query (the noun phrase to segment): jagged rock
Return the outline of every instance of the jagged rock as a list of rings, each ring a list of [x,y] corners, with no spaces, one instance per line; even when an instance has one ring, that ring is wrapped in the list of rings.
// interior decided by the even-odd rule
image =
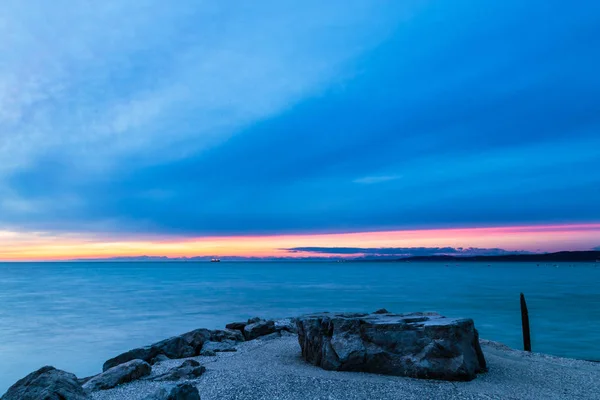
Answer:
[[[236,343],[228,340],[221,342],[216,342],[208,341],[210,342],[205,342],[202,348],[200,355],[205,355],[202,353],[211,352],[234,352],[238,350],[235,347]]]
[[[155,394],[145,399],[147,400],[200,400],[200,396],[198,390],[194,385],[187,383],[184,383],[166,388],[162,388],[158,390]]]
[[[384,308],[382,308],[377,310],[376,311],[372,313],[375,314],[387,314],[391,312]]]
[[[75,375],[55,368],[51,366],[45,366],[21,379],[11,386],[5,394],[0,399],[3,400],[86,400],[90,398],[78,382]]]
[[[165,373],[155,377],[151,380],[160,381],[174,381],[184,379],[195,379],[199,377],[206,371],[205,367],[200,365],[200,363],[194,360],[185,360],[181,365],[177,367],[172,369]]]
[[[325,313],[303,316],[297,319],[299,344],[302,350],[302,355],[306,360],[327,370],[350,371],[358,371],[392,375],[449,380],[473,380],[478,372],[486,371],[486,363],[479,344],[478,334],[471,319],[452,319],[433,313],[391,314],[334,314]]]
[[[257,338],[263,336],[276,332],[274,321],[259,320],[259,321],[251,323],[245,326],[244,331],[244,336],[246,340],[252,340]]]
[[[139,359],[148,362],[150,362],[158,356],[162,354],[171,359],[186,358],[196,356],[200,354],[203,344],[208,341],[219,342],[226,340],[237,342],[244,341],[244,337],[239,331],[229,330],[218,330],[198,329],[181,335],[170,338],[145,347],[130,350],[106,361],[103,366],[103,372],[113,367],[135,359]]]
[[[109,369],[106,371],[94,377],[84,384],[83,388],[89,391],[107,390],[115,387],[119,385],[139,379],[145,376],[150,375],[151,371],[151,367],[147,362],[140,360],[132,360]]]

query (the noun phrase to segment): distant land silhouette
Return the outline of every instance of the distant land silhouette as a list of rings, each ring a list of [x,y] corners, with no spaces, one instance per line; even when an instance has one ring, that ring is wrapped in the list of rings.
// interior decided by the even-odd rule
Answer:
[[[594,262],[600,259],[600,251],[562,251],[553,253],[527,254],[517,253],[513,254],[491,255],[437,255],[415,256],[397,257],[370,255],[359,257],[295,257],[246,257],[240,256],[222,257],[222,261],[271,261],[275,262],[312,261],[326,261],[367,262],[373,261],[390,262],[423,261],[440,262],[448,261],[453,262],[457,261],[472,262]],[[212,256],[182,257],[152,256],[134,256],[132,257],[119,257],[69,260],[76,262],[202,262],[211,260]]]
[[[561,252],[538,254],[517,254],[486,256],[456,256],[446,255],[424,256],[415,256],[397,259],[397,261],[455,261],[478,262],[484,261],[489,262],[578,262],[593,262],[600,259],[600,251],[561,251]]]

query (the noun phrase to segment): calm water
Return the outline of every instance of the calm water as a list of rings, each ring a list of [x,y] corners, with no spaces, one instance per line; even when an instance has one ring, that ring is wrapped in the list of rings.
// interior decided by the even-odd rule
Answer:
[[[282,317],[317,311],[372,311],[384,307],[395,312],[437,311],[448,316],[472,317],[483,338],[500,341],[514,347],[521,347],[519,293],[524,291],[529,304],[534,350],[562,356],[600,360],[600,264],[560,264],[556,267],[525,263],[465,264],[447,267],[441,263],[232,263],[222,262],[218,264],[202,263],[36,263],[20,264],[0,263],[0,394],[13,382],[43,365],[49,364],[85,376],[99,372],[103,361],[121,352],[199,327],[222,328],[228,322],[253,316]]]

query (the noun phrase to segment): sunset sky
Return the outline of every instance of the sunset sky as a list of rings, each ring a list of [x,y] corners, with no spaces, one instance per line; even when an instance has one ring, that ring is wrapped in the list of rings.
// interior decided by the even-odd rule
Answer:
[[[587,250],[600,247],[600,1],[581,1],[575,7],[555,0],[455,1],[206,1],[110,0],[95,2],[5,0],[0,5],[0,260],[44,260],[148,255],[165,256],[334,257],[365,254],[364,249],[395,248],[391,253],[437,252],[439,248],[477,248],[473,252]]]

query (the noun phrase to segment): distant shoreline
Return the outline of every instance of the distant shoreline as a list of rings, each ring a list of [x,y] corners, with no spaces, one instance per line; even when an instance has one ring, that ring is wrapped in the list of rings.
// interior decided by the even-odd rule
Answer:
[[[264,258],[224,257],[220,260],[224,262],[255,263],[267,263],[271,262],[288,263],[338,262],[342,263],[379,262],[459,262],[538,262],[542,263],[563,262],[585,262],[600,263],[600,251],[562,251],[553,253],[531,254],[511,254],[482,256],[484,255],[465,256],[443,255],[399,257],[372,257],[350,258],[337,257],[293,258]],[[1,261],[0,263],[81,263],[85,262],[104,263],[114,263],[118,262],[127,263],[207,263],[211,261],[210,257],[171,258],[162,256],[135,256],[133,257],[99,258],[87,259],[53,260]]]
[[[600,261],[600,251],[564,251],[560,252],[541,254],[518,254],[508,255],[486,256],[447,256],[443,255],[437,256],[418,256],[399,259],[395,261],[452,261],[475,262],[553,262],[593,262]]]

